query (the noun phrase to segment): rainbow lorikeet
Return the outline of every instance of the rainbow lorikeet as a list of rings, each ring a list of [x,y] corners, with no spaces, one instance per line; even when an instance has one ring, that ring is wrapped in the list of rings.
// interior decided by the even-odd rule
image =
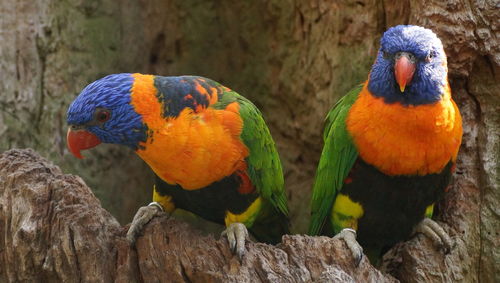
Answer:
[[[324,134],[324,145],[313,189],[310,234],[337,235],[345,240],[359,265],[364,247],[370,259],[375,262],[387,248],[417,232],[422,232],[449,250],[452,241],[442,227],[430,219],[435,204],[444,194],[453,172],[462,137],[462,125],[460,113],[451,96],[447,75],[447,62],[442,43],[431,30],[416,26],[400,26],[389,28],[382,36],[380,49],[367,81],[342,97],[328,114]]]
[[[260,112],[251,102],[234,91],[210,79],[193,76],[165,77],[150,75],[122,73],[110,75],[89,84],[72,103],[68,110],[67,119],[69,126],[67,140],[70,151],[77,157],[82,158],[80,151],[104,143],[120,144],[130,147],[150,166],[157,178],[153,193],[153,203],[140,209],[136,215],[127,236],[131,242],[135,241],[143,226],[161,210],[171,213],[176,208],[187,210],[208,220],[226,225],[226,235],[232,250],[241,257],[245,251],[245,240],[248,235],[247,227],[257,240],[269,243],[279,243],[282,235],[288,233],[288,211],[281,164],[274,142]]]

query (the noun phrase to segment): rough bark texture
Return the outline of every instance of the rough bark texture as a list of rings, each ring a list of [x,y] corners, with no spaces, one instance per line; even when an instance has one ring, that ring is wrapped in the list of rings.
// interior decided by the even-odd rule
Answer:
[[[417,24],[433,29],[443,41],[448,58],[453,95],[464,117],[464,136],[454,187],[439,208],[438,219],[442,220],[457,241],[457,249],[444,258],[429,247],[429,243],[420,237],[407,243],[391,256],[386,268],[404,281],[434,280],[500,282],[500,164],[500,27],[499,4],[495,0],[362,1],[288,1],[122,0],[13,1],[5,0],[0,3],[0,71],[2,78],[0,85],[0,151],[15,147],[32,147],[68,172],[78,174],[93,188],[104,207],[124,223],[129,221],[138,206],[144,204],[150,196],[151,172],[131,151],[114,146],[105,146],[87,153],[88,158],[82,161],[73,160],[65,148],[65,112],[70,101],[89,82],[109,73],[122,72],[138,72],[168,75],[191,74],[203,75],[219,81],[253,100],[262,110],[278,146],[284,164],[294,232],[304,232],[308,222],[310,189],[322,145],[320,136],[325,114],[337,99],[353,86],[365,79],[378,47],[378,40],[385,28],[398,24]],[[431,259],[425,261],[422,252]]]
[[[341,241],[325,237],[285,236],[282,243],[276,247],[258,243],[247,243],[248,252],[241,263],[231,253],[225,240],[216,240],[211,236],[204,236],[186,224],[167,217],[156,218],[145,229],[144,236],[138,239],[135,248],[130,248],[125,238],[125,229],[105,210],[79,176],[61,174],[61,170],[31,150],[10,150],[0,155],[0,282],[111,282],[160,282],[302,282],[311,281],[326,282],[334,280],[342,282],[395,282],[393,278],[378,271],[364,259],[359,268],[354,268],[352,259],[348,250]]]
[[[105,203],[107,208],[124,221],[129,219],[138,205],[137,201],[146,202],[150,196],[150,192],[152,176],[149,169],[128,150],[118,147],[106,146],[91,153],[81,162],[77,162],[69,153],[65,144],[66,122],[66,111],[70,103],[86,84],[106,74],[120,72],[141,70],[140,64],[148,59],[139,55],[139,51],[128,51],[136,47],[130,42],[139,41],[137,33],[121,32],[125,23],[136,27],[141,19],[132,16],[126,17],[116,5],[118,1],[53,1],[49,0],[33,1],[12,1],[0,1],[0,71],[2,78],[0,85],[0,149],[4,150],[15,147],[31,147],[53,160],[66,171],[76,172],[94,188],[97,194]],[[127,197],[112,197],[121,195],[127,192]]]

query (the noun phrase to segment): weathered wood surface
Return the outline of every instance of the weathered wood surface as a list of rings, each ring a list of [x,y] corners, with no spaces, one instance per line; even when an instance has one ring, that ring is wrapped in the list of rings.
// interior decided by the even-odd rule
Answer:
[[[124,236],[128,227],[123,227],[106,211],[80,177],[63,174],[60,169],[31,150],[10,150],[0,155],[0,282],[36,281],[93,282],[99,281],[190,282],[327,282],[333,280],[340,282],[391,282],[397,280],[376,270],[365,257],[357,269],[349,252],[342,241],[325,237],[312,237],[300,235],[285,236],[282,243],[276,246],[250,242],[246,245],[249,252],[241,263],[231,255],[225,240],[204,235],[194,228],[173,218],[161,217],[154,219],[146,228],[134,247],[130,247]],[[474,187],[467,182],[455,184],[455,188],[442,206],[448,210],[442,214],[446,223],[445,227],[457,244],[448,255],[432,246],[430,240],[421,235],[394,248],[385,258],[383,269],[404,282],[473,282],[478,280],[479,254],[480,250],[478,229],[477,208]],[[494,275],[482,277],[487,282],[493,282]]]
[[[384,275],[369,264],[365,257],[359,268],[354,268],[352,259],[343,242],[325,237],[285,236],[282,243],[276,247],[264,244],[248,242],[247,246],[248,252],[241,263],[230,252],[225,240],[203,235],[188,225],[172,218],[160,217],[152,221],[138,240],[135,248],[131,248],[125,238],[126,228],[121,226],[101,205],[79,176],[64,175],[61,170],[31,150],[10,150],[0,155],[0,282],[138,282],[306,282],[310,281],[369,282],[394,282],[393,278]]]

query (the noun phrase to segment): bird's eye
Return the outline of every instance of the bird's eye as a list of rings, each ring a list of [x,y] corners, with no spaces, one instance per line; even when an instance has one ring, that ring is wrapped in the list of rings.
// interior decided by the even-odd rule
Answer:
[[[435,51],[431,51],[427,56],[426,59],[425,57],[426,62],[431,62],[436,56],[436,55]]]
[[[389,52],[385,51],[383,51],[383,56],[385,59],[389,59],[391,57]]]
[[[108,121],[111,115],[109,111],[107,110],[99,110],[96,112],[96,116],[95,116],[97,121],[102,123]]]

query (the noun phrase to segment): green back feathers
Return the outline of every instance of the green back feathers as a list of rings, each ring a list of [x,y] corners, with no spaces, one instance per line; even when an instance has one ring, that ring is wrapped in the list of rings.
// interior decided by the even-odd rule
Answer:
[[[284,181],[280,159],[273,140],[260,111],[248,100],[234,91],[226,91],[219,96],[219,102],[212,106],[215,108],[222,109],[232,102],[236,102],[240,105],[239,113],[243,121],[243,127],[241,137],[244,144],[248,147],[250,154],[246,159],[247,165],[247,170],[250,179],[262,198],[268,201],[275,207],[285,215],[288,216],[288,210],[284,185]]]
[[[321,231],[331,211],[332,206],[336,196],[341,189],[344,181],[358,156],[358,153],[346,128],[346,120],[349,110],[356,100],[362,88],[361,84],[338,101],[328,114],[326,120],[326,124],[323,137],[324,139],[324,145],[318,168],[316,174],[311,203],[311,220],[308,233],[311,235],[318,235]]]

